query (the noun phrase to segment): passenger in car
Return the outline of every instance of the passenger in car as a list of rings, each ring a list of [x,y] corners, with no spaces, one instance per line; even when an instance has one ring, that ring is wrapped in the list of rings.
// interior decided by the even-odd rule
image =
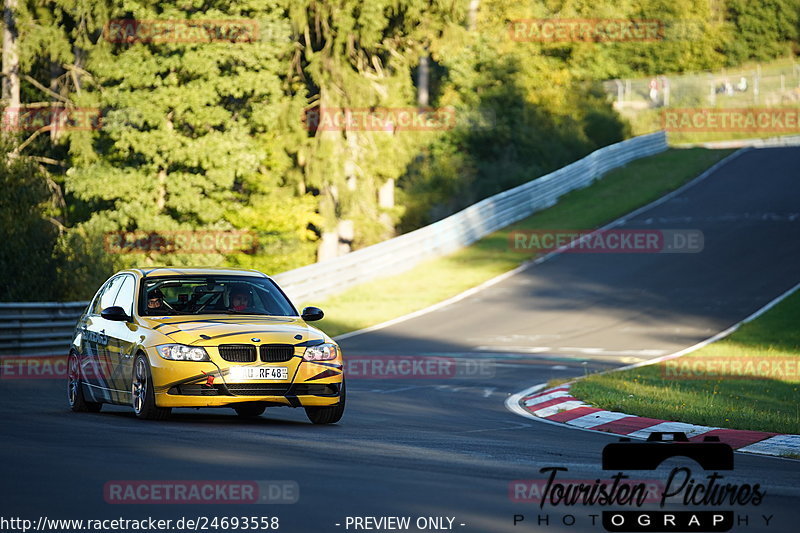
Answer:
[[[160,289],[154,289],[148,293],[148,302],[147,307],[148,311],[166,311],[167,309],[164,303],[164,296]]]

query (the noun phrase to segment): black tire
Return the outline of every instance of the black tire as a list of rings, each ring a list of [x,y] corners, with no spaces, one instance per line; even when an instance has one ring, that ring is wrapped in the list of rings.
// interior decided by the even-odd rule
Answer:
[[[77,353],[71,352],[68,357],[68,387],[67,385],[68,400],[71,410],[75,412],[91,412],[96,413],[100,411],[103,403],[87,401],[83,391],[79,359]]]
[[[266,405],[261,404],[257,403],[250,403],[248,404],[241,404],[234,407],[234,409],[238,416],[245,418],[252,418],[257,417],[263,414],[266,409]]]
[[[146,356],[140,353],[136,357],[134,364],[131,389],[132,395],[132,404],[136,418],[151,420],[163,420],[169,417],[172,408],[161,408],[155,405],[155,396],[149,362]]]
[[[339,404],[333,405],[334,406],[314,407],[306,407],[305,411],[308,418],[313,424],[331,424],[339,422],[343,415],[345,410],[346,396],[346,390],[345,383],[343,380]]]

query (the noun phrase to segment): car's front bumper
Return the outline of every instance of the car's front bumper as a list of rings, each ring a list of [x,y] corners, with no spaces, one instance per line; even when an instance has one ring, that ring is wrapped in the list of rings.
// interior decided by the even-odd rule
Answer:
[[[160,407],[219,407],[234,406],[240,403],[263,402],[271,405],[295,407],[324,406],[338,405],[340,399],[338,395],[334,397],[328,397],[308,395],[286,396],[190,396],[174,395],[163,393],[156,393],[156,404]]]
[[[207,362],[168,361],[155,354],[150,357],[156,404],[160,407],[225,407],[247,402],[262,402],[272,405],[299,407],[336,405],[340,401],[343,379],[341,354],[335,360],[320,362],[308,362],[297,356],[285,363],[266,364],[260,362],[244,364],[222,361],[213,350],[209,350],[212,360]],[[231,380],[230,371],[231,366],[281,366],[288,367],[290,379],[284,381],[276,380]]]

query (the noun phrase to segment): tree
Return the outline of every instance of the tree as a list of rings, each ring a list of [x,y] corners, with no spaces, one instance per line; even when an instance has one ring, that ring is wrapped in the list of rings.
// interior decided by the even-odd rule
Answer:
[[[314,0],[291,3],[291,19],[303,49],[297,56],[308,87],[310,111],[325,114],[348,110],[378,114],[389,109],[412,114],[416,99],[412,71],[431,39],[438,35],[454,16],[453,7],[448,1],[392,0],[330,2]],[[357,127],[331,131],[324,128],[313,130],[303,162],[304,175],[309,188],[319,192],[323,242],[320,257],[324,259],[348,250],[377,242],[393,234],[395,213],[381,205],[379,197],[392,198],[387,191],[400,176],[420,146],[434,138],[436,134],[392,130],[391,124],[388,131],[368,131]]]
[[[56,264],[52,252],[59,233],[50,218],[52,204],[46,178],[36,164],[28,159],[7,156],[13,149],[14,141],[4,137],[0,142],[0,189],[0,239],[3,244],[0,248],[0,292],[4,301],[41,301],[58,297],[56,284],[52,282],[55,276]]]
[[[800,20],[800,4],[795,0],[764,0],[757,2],[750,2],[746,0],[726,0],[726,16],[730,22],[735,39],[730,39],[724,51],[731,66],[751,59],[760,60],[768,60],[788,53],[791,49],[791,42],[797,43]]]
[[[87,91],[96,106],[104,109],[103,128],[72,153],[75,165],[68,172],[67,191],[86,206],[86,218],[79,225],[91,239],[100,240],[110,232],[138,230],[148,232],[242,229],[265,235],[283,227],[269,223],[271,218],[293,217],[303,228],[315,219],[313,206],[297,197],[298,185],[292,154],[303,137],[301,118],[305,95],[292,86],[289,64],[293,47],[280,3],[268,0],[253,0],[249,2],[207,1],[203,10],[139,2],[125,2],[113,7],[103,39],[96,43],[86,61],[94,83]],[[116,259],[120,266],[145,263],[224,264],[225,254],[210,254],[200,258],[193,254],[170,253],[121,256]],[[268,270],[302,265],[311,258],[300,246],[296,254],[282,257],[266,245],[270,239],[260,238],[259,265]],[[173,35],[165,39],[148,39],[140,23],[156,20],[175,21],[166,23]],[[291,228],[287,237],[309,243],[314,235]],[[271,211],[257,216],[244,216],[256,206],[269,206]],[[243,32],[218,36],[217,32],[238,24]]]

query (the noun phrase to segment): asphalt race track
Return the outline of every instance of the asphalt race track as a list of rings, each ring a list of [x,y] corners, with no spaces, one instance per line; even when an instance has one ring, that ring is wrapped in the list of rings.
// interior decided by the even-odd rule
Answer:
[[[101,414],[75,414],[68,410],[64,382],[52,380],[3,380],[0,384],[2,463],[0,506],[3,516],[89,519],[200,516],[278,516],[282,532],[346,531],[347,516],[455,517],[453,530],[482,532],[565,531],[605,531],[588,516],[601,510],[578,506],[567,508],[512,501],[508,489],[512,480],[542,478],[540,467],[565,467],[564,479],[609,478],[600,463],[602,447],[617,438],[528,420],[505,410],[506,397],[538,383],[653,358],[688,347],[741,320],[800,281],[800,148],[750,150],[671,199],[626,221],[625,229],[700,229],[704,235],[703,252],[680,254],[561,254],[447,307],[401,323],[341,341],[345,356],[441,356],[483,364],[479,373],[423,379],[362,379],[352,374],[348,381],[348,409],[342,422],[334,426],[311,426],[301,410],[273,409],[252,422],[238,419],[231,410],[175,411],[169,422],[139,422],[128,409],[106,406]],[[290,480],[299,484],[299,502],[279,505],[130,505],[105,503],[103,486],[112,480]],[[735,470],[724,473],[726,483],[760,485],[767,493],[759,506],[720,506],[749,521],[732,530],[790,533],[800,520],[800,461],[735,454]],[[691,473],[700,482],[706,475],[695,463]],[[536,525],[539,515],[549,517],[549,524]],[[767,528],[761,515],[773,515]],[[526,517],[515,527],[514,515]]]

